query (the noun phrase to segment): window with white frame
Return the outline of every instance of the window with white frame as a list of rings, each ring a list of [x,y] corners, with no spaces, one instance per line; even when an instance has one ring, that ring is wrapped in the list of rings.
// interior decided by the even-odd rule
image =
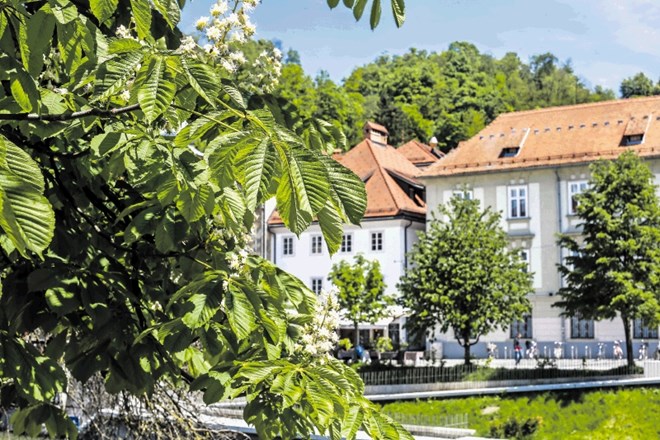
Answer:
[[[322,254],[322,250],[323,244],[321,235],[312,235],[311,238],[311,254],[317,255]]]
[[[522,338],[533,338],[532,327],[532,315],[525,315],[522,320],[518,320],[513,322],[510,327],[510,338],[515,338],[518,334]]]
[[[371,250],[374,251],[382,251],[383,249],[383,233],[381,232],[372,232],[371,235]]]
[[[641,144],[642,143],[644,139],[644,135],[642,134],[635,134],[631,135],[624,135],[622,143],[626,146],[637,145]]]
[[[472,200],[473,198],[473,191],[469,189],[458,189],[453,191],[453,196],[458,197],[462,199],[468,200]]]
[[[509,212],[509,218],[523,218],[528,217],[528,195],[527,186],[514,186],[508,188]]]
[[[644,320],[640,319],[635,319],[633,325],[633,337],[636,339],[658,339],[658,326],[653,327],[649,326]]]
[[[317,277],[311,279],[311,290],[316,294],[320,294],[323,287],[323,278]]]
[[[571,319],[571,339],[594,339],[594,321],[591,319],[584,319],[579,316],[572,316]]]
[[[568,183],[568,214],[573,215],[577,214],[578,200],[578,195],[585,191],[588,187],[588,181],[573,181]]]
[[[340,252],[344,253],[348,253],[352,252],[353,237],[353,233],[346,233],[348,234],[343,234],[340,248]]]
[[[284,256],[293,256],[294,254],[294,237],[290,236],[286,236],[288,237],[283,237],[282,244],[282,252]]]
[[[524,269],[525,273],[530,271],[530,253],[529,249],[520,249],[519,253],[521,258],[525,263],[526,265]]]

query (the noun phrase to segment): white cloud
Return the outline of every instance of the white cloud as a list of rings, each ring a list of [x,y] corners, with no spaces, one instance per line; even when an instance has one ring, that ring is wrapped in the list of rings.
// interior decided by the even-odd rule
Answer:
[[[607,22],[601,26],[609,26],[611,33],[615,42],[631,51],[660,57],[660,30],[658,29],[660,21],[660,3],[656,0],[591,0],[587,2],[593,11],[598,11]]]

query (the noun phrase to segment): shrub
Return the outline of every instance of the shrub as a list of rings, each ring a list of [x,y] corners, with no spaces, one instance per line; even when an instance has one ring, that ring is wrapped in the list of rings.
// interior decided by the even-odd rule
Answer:
[[[352,344],[349,338],[344,338],[340,340],[339,340],[338,344],[340,348],[344,349],[345,350],[349,350],[352,348]]]
[[[526,418],[522,421],[512,417],[503,423],[496,423],[490,427],[490,435],[497,438],[518,439],[526,439],[531,437],[537,430],[541,424],[542,417]]]
[[[392,340],[388,337],[381,337],[377,339],[376,344],[376,349],[381,352],[390,351],[394,350],[393,349],[393,345]]]

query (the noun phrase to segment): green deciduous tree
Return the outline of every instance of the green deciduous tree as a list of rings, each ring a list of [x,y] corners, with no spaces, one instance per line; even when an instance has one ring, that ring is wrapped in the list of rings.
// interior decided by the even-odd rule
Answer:
[[[426,233],[422,233],[410,254],[411,267],[402,278],[398,287],[402,293],[401,304],[409,310],[408,324],[411,330],[422,331],[438,328],[441,332],[453,331],[456,339],[464,349],[465,364],[470,364],[470,347],[478,342],[480,337],[498,328],[505,328],[531,310],[527,295],[532,292],[532,276],[516,249],[510,249],[506,234],[499,225],[500,216],[487,209],[481,212],[478,201],[455,196],[447,206],[440,206],[430,223]]]
[[[364,322],[373,323],[386,315],[388,307],[394,303],[393,299],[385,293],[385,285],[378,260],[369,261],[363,255],[359,254],[355,256],[353,264],[343,260],[333,265],[328,278],[338,289],[339,304],[345,315],[353,324],[354,330],[354,346],[359,345],[359,324]]]
[[[585,319],[608,319],[621,318],[625,332],[628,364],[633,365],[631,326],[634,319],[640,318],[651,324],[657,324],[660,316],[660,210],[652,173],[647,165],[632,152],[626,152],[613,161],[598,161],[592,165],[590,187],[579,196],[578,214],[582,221],[581,239],[566,235],[560,237],[559,244],[569,252],[559,269],[565,278],[565,287],[559,290],[562,300],[554,304],[564,309],[564,315],[581,317]]]
[[[342,128],[347,135],[350,148],[362,139],[362,126],[365,120],[374,120],[386,126],[390,133],[389,142],[396,146],[415,138],[426,141],[433,136],[437,137],[441,148],[448,150],[477,133],[502,112],[540,108],[552,106],[601,101],[615,98],[614,91],[597,86],[591,91],[571,68],[570,60],[560,64],[556,56],[550,53],[533,56],[527,64],[514,53],[508,53],[500,59],[480,52],[472,43],[454,42],[444,51],[437,53],[414,49],[402,55],[379,57],[371,63],[355,68],[340,86],[321,74],[310,87],[311,78],[298,66],[285,66],[283,74],[284,80],[275,92],[277,96],[292,97],[302,114],[312,114]]]
[[[628,98],[644,96],[650,96],[658,93],[654,87],[653,81],[642,72],[640,72],[631,77],[623,79],[620,87],[620,91],[622,98]]]
[[[303,118],[310,118],[314,113],[316,109],[316,92],[313,81],[310,77],[306,75],[301,65],[293,63],[283,65],[281,76],[274,94],[284,99],[294,105],[295,111]]]
[[[225,44],[227,35],[220,24],[224,5],[216,4],[213,21],[199,24],[213,44],[207,51],[177,29],[182,0],[93,0],[86,2],[64,0],[0,1],[0,274],[0,408],[18,408],[12,419],[15,431],[38,435],[44,422],[51,436],[76,436],[75,428],[52,398],[67,387],[67,373],[81,382],[102,375],[108,392],[149,396],[159,383],[201,392],[206,403],[239,396],[247,397],[245,416],[264,439],[308,437],[315,432],[352,438],[360,427],[381,440],[411,437],[362,397],[363,385],[353,372],[323,353],[306,350],[304,338],[318,313],[317,298],[298,280],[245,250],[256,206],[276,196],[278,211],[288,228],[298,234],[318,219],[330,252],[336,251],[342,239],[341,224],[359,222],[366,206],[362,181],[327,155],[345,142],[343,135],[330,124],[289,113],[282,102],[258,93],[259,81],[251,82],[248,95],[231,78],[241,55]],[[240,0],[233,10],[246,30],[250,29]],[[41,336],[43,347],[31,344]]]
[[[440,147],[446,150],[453,148],[460,142],[472,136],[503,112],[589,102],[614,98],[613,91],[600,89],[592,93],[574,73],[569,61],[560,66],[557,58],[550,53],[533,56],[527,64],[514,53],[508,53],[500,59],[480,52],[472,43],[453,41],[445,51],[437,53],[411,49],[407,54],[392,56],[380,56],[373,62],[355,69],[344,82],[344,88],[350,93],[357,93],[363,96],[364,116],[389,127],[391,145],[399,145],[415,137],[424,141],[435,135],[438,139]],[[350,133],[353,127],[344,127]]]

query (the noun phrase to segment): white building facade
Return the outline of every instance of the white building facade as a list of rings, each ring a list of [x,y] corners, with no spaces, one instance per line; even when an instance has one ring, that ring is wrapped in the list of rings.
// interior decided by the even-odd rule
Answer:
[[[417,240],[417,232],[425,230],[424,222],[419,219],[401,217],[389,219],[365,219],[360,227],[352,225],[345,226],[341,249],[334,255],[330,257],[318,225],[314,224],[298,238],[282,225],[270,225],[272,254],[271,259],[277,266],[299,278],[313,290],[314,285],[319,286],[317,292],[330,286],[327,278],[333,264],[344,259],[351,262],[355,255],[362,254],[366,259],[379,261],[386,286],[386,292],[394,296],[397,292],[396,285],[403,274],[406,262],[405,255]]]
[[[420,179],[426,184],[429,211],[449,201],[455,191],[466,187],[483,208],[488,206],[501,214],[501,226],[508,234],[511,248],[519,249],[533,275],[532,313],[523,321],[510,324],[509,328],[482,337],[480,343],[473,347],[475,357],[485,356],[487,342],[497,343],[499,356],[511,355],[513,337],[519,332],[523,339],[537,340],[540,355],[552,356],[556,341],[562,344],[564,357],[596,357],[599,342],[606,343],[606,354],[611,357],[613,341],[625,339],[622,320],[592,321],[560,317],[561,310],[553,306],[563,282],[557,267],[567,255],[557,244],[558,233],[580,235],[580,220],[575,214],[576,203],[575,196],[587,188],[589,179],[589,164],[600,158],[611,159],[632,148],[645,159],[660,183],[660,98],[648,98],[581,105],[501,115],[481,132],[425,171]],[[658,341],[658,328],[650,328],[637,320],[633,330],[635,355],[642,341],[651,342],[651,351],[656,349]],[[443,343],[444,357],[461,358],[463,353],[451,334],[439,334],[435,337]]]
[[[414,177],[420,170],[405,156],[387,144],[387,130],[378,124],[368,123],[365,127],[365,140],[337,159],[364,181],[367,194],[367,209],[360,226],[345,224],[342,244],[339,251],[330,257],[319,226],[315,223],[298,237],[289,231],[275,211],[268,221],[270,258],[277,266],[297,277],[316,293],[331,287],[328,277],[333,264],[344,259],[351,263],[357,254],[362,254],[366,259],[379,261],[388,295],[397,296],[397,284],[407,265],[407,254],[417,240],[417,234],[425,229],[425,215],[426,211],[424,187]],[[360,323],[361,340],[368,346],[381,336],[389,336],[396,345],[407,340],[402,313],[394,308],[391,315],[374,324]],[[342,337],[352,337],[352,325],[348,323],[342,330]]]

